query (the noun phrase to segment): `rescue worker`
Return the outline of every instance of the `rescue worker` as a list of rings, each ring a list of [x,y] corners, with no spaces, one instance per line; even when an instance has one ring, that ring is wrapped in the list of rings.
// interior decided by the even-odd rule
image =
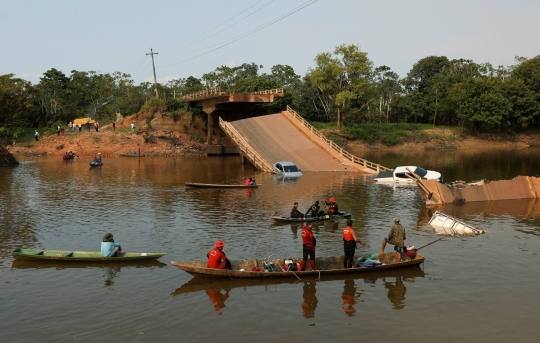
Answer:
[[[382,244],[382,248],[379,254],[383,254],[387,243],[394,245],[394,250],[397,255],[397,262],[401,262],[401,253],[405,251],[405,246],[404,241],[406,238],[405,229],[400,223],[400,219],[397,217],[393,218],[394,223],[390,229],[388,236],[384,239]]]
[[[347,222],[347,227],[344,228],[342,232],[344,245],[344,268],[352,268],[354,263],[354,256],[356,247],[356,243],[360,243],[363,246],[365,246],[365,242],[362,241],[357,238],[353,229],[352,230],[353,221],[349,219]]]
[[[232,269],[230,261],[226,256],[224,252],[222,251],[225,244],[219,239],[216,243],[214,248],[209,251],[207,255],[208,259],[207,267],[215,269],[226,269],[230,270]]]
[[[312,205],[311,205],[307,212],[305,214],[306,216],[317,217],[318,217],[319,212],[320,210],[319,201],[317,201]]]
[[[304,214],[303,214],[299,211],[298,210],[298,202],[295,202],[293,207],[291,211],[290,218],[304,218]]]
[[[245,184],[247,186],[255,185],[255,179],[252,177],[254,176],[250,176],[246,179]]]
[[[311,270],[315,270],[315,253],[316,239],[312,231],[313,223],[309,222],[302,229],[302,234],[301,232],[303,247],[303,261],[301,267],[303,272],[305,271],[308,257],[309,255]]]
[[[334,198],[330,198],[328,203],[325,200],[325,203],[328,207],[329,215],[335,216],[340,215],[340,212],[339,212],[337,203],[336,203]]]

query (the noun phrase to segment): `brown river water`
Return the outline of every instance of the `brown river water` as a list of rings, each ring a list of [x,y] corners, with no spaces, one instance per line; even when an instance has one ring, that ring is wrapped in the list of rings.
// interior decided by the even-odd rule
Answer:
[[[426,208],[416,187],[393,187],[373,183],[373,177],[354,173],[308,173],[294,182],[256,171],[250,165],[241,165],[239,157],[139,158],[105,159],[102,167],[90,168],[86,159],[37,158],[24,160],[17,168],[0,168],[0,342],[66,342],[70,341],[169,342],[237,341],[384,342],[536,342],[540,333],[540,201],[528,200],[475,203]],[[341,210],[352,212],[358,237],[368,244],[356,250],[359,257],[378,252],[395,215],[400,217],[407,231],[407,243],[418,247],[439,238],[427,224],[435,209],[450,214],[486,231],[484,235],[472,237],[448,237],[420,251],[427,259],[421,267],[324,278],[320,282],[291,279],[265,280],[197,280],[168,262],[205,260],[215,241],[222,238],[229,259],[291,258],[301,256],[300,228],[294,225],[273,225],[270,216],[287,214],[296,200],[304,211],[313,201],[335,197]],[[418,165],[441,172],[446,180],[510,179],[518,175],[540,174],[540,148],[494,151],[374,152],[362,157],[386,166]],[[17,248],[99,250],[102,236],[110,231],[126,251],[167,252],[158,262],[105,265],[46,263],[14,261],[10,252]],[[341,232],[346,223],[342,220],[334,224],[324,223],[315,226],[318,257],[343,254]],[[251,173],[261,185],[257,190],[186,189],[184,182],[241,183]]]

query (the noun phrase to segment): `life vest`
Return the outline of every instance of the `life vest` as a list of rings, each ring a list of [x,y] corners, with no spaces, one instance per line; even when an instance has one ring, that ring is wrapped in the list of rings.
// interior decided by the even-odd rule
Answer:
[[[354,241],[354,238],[351,232],[353,230],[349,227],[345,227],[342,232],[344,241]]]

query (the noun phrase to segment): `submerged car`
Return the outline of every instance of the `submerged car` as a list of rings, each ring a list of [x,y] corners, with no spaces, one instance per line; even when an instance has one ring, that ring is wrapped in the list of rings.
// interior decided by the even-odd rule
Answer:
[[[300,171],[294,163],[285,161],[283,162],[277,162],[273,164],[273,171],[278,174],[282,175],[286,177],[301,177],[302,175],[301,171]]]
[[[407,168],[412,171],[422,179],[429,180],[435,180],[439,182],[443,182],[442,174],[436,171],[428,170],[415,166],[400,166],[393,170],[383,171],[376,175],[374,182],[383,183],[413,184],[417,182],[406,175],[410,174]]]

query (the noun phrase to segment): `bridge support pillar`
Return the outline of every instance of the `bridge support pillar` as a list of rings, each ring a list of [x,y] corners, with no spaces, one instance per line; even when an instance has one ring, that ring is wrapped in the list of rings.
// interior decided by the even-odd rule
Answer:
[[[241,156],[241,163],[243,164],[247,164],[248,162],[248,161],[242,153]]]
[[[207,114],[207,144],[209,145],[213,145],[213,130],[214,122],[213,113],[216,109],[215,105],[210,105],[212,106],[203,106],[203,112]]]

